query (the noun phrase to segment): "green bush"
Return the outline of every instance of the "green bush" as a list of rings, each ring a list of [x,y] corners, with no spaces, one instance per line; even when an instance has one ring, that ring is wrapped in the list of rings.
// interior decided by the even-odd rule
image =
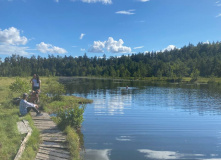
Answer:
[[[51,79],[51,80],[50,82],[50,78],[47,82],[48,84],[45,90],[45,93],[49,94],[49,95],[54,101],[58,100],[62,100],[62,96],[65,92],[65,88],[63,84],[60,84],[60,83],[56,81]]]
[[[59,125],[63,127],[70,126],[76,129],[80,128],[82,123],[84,119],[83,120],[83,115],[85,107],[83,106],[74,105],[73,107],[67,108],[60,107],[57,111],[56,113],[59,123]]]
[[[15,82],[12,83],[9,87],[12,92],[18,93],[22,95],[23,93],[27,93],[29,90],[29,86],[27,82],[23,80],[21,80],[18,76],[15,81]]]

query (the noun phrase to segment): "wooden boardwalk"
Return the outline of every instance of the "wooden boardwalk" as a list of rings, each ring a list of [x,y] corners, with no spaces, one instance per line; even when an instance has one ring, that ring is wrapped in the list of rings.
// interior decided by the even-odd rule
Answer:
[[[41,142],[37,155],[35,159],[38,160],[66,160],[70,159],[70,152],[67,151],[66,141],[66,137],[65,134],[58,129],[55,123],[51,120],[50,116],[46,113],[42,113],[44,114],[41,116],[36,116],[36,114],[35,112],[31,112],[32,118],[34,122],[34,125],[40,130]]]

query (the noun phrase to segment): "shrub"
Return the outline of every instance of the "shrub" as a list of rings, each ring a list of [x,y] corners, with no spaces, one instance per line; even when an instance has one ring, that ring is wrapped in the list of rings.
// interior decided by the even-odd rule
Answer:
[[[63,127],[70,126],[76,129],[80,128],[82,123],[84,119],[83,120],[83,115],[85,107],[83,106],[74,105],[73,107],[67,108],[60,107],[56,113],[59,123],[59,125]]]
[[[45,90],[46,93],[50,95],[53,100],[62,100],[62,94],[66,93],[65,92],[65,89],[63,84],[60,84],[59,82],[52,80],[49,84],[49,80],[48,79],[48,84],[46,89]]]
[[[12,83],[9,87],[12,92],[21,93],[25,93],[29,91],[29,87],[28,83],[23,80],[21,80],[18,76],[15,81],[15,82]]]

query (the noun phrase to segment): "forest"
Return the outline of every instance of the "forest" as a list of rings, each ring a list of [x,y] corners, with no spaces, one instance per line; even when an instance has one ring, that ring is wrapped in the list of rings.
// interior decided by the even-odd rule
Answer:
[[[151,77],[167,77],[172,79],[176,78],[189,77],[193,78],[198,76],[205,77],[209,77],[213,76],[217,77],[221,77],[221,42],[205,43],[200,42],[196,45],[190,44],[182,47],[182,48],[169,51],[152,52],[132,54],[124,55],[120,57],[111,57],[107,58],[105,53],[102,58],[96,57],[88,57],[86,53],[82,56],[77,57],[67,56],[60,56],[48,55],[48,57],[33,56],[29,58],[17,55],[13,55],[0,60],[0,76],[4,77],[17,76],[30,76],[36,73],[42,76],[91,76],[114,77],[132,77],[136,78]]]

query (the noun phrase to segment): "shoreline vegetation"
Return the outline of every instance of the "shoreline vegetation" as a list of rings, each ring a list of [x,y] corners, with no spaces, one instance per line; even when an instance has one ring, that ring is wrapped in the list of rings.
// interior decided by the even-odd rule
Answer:
[[[38,150],[39,144],[41,140],[40,137],[40,133],[34,125],[32,118],[29,113],[23,117],[19,117],[19,106],[12,103],[13,98],[21,96],[25,89],[31,89],[31,84],[29,84],[31,77],[0,77],[0,139],[0,160],[7,160],[14,159],[15,156],[25,135],[21,135],[18,131],[17,126],[17,122],[23,119],[27,120],[33,131],[31,136],[28,141],[24,152],[22,155],[21,160],[29,160],[34,159]],[[58,115],[52,118],[57,124],[62,131],[67,134],[67,138],[68,148],[71,154],[72,159],[76,160],[80,159],[79,150],[82,144],[82,138],[80,133],[79,135],[81,124],[83,121],[83,116],[84,108],[86,103],[92,103],[92,100],[85,99],[80,97],[70,96],[63,96],[65,89],[63,85],[58,82],[56,77],[41,77],[42,82],[42,92],[40,95],[40,103],[39,105],[42,110],[49,113],[54,113]],[[66,116],[67,111],[73,114],[68,114],[71,116]],[[45,93],[50,93],[50,96],[49,96]]]
[[[61,130],[67,134],[67,139],[70,151],[73,159],[79,159],[79,150],[83,145],[83,140],[82,135],[80,131],[81,124],[83,121],[83,115],[86,103],[92,103],[92,100],[85,99],[80,97],[70,96],[62,96],[65,92],[64,85],[61,84],[67,79],[74,78],[105,79],[110,79],[114,81],[144,81],[154,83],[173,83],[178,84],[182,83],[201,84],[199,83],[207,84],[212,83],[217,85],[221,84],[221,78],[211,77],[213,78],[208,78],[198,77],[193,81],[191,77],[184,77],[180,80],[181,79],[176,79],[172,81],[166,77],[152,77],[136,79],[132,78],[119,78],[115,79],[113,78],[91,77],[41,77],[42,82],[42,92],[40,95],[40,106],[42,110],[50,114],[55,114],[58,116],[52,118],[57,124]],[[25,82],[28,87],[31,88],[31,84],[29,84],[30,77],[0,77],[0,143],[0,159],[4,160],[13,159],[16,154],[23,139],[25,135],[20,135],[17,129],[16,122],[22,119],[28,120],[30,125],[33,130],[32,135],[28,141],[25,151],[22,156],[21,160],[30,159],[34,159],[37,152],[40,141],[40,133],[35,127],[32,120],[30,114],[23,117],[19,117],[19,106],[12,103],[12,99],[21,95],[21,93],[17,92],[12,92],[9,87],[18,80]],[[51,93],[48,97],[46,93]]]

